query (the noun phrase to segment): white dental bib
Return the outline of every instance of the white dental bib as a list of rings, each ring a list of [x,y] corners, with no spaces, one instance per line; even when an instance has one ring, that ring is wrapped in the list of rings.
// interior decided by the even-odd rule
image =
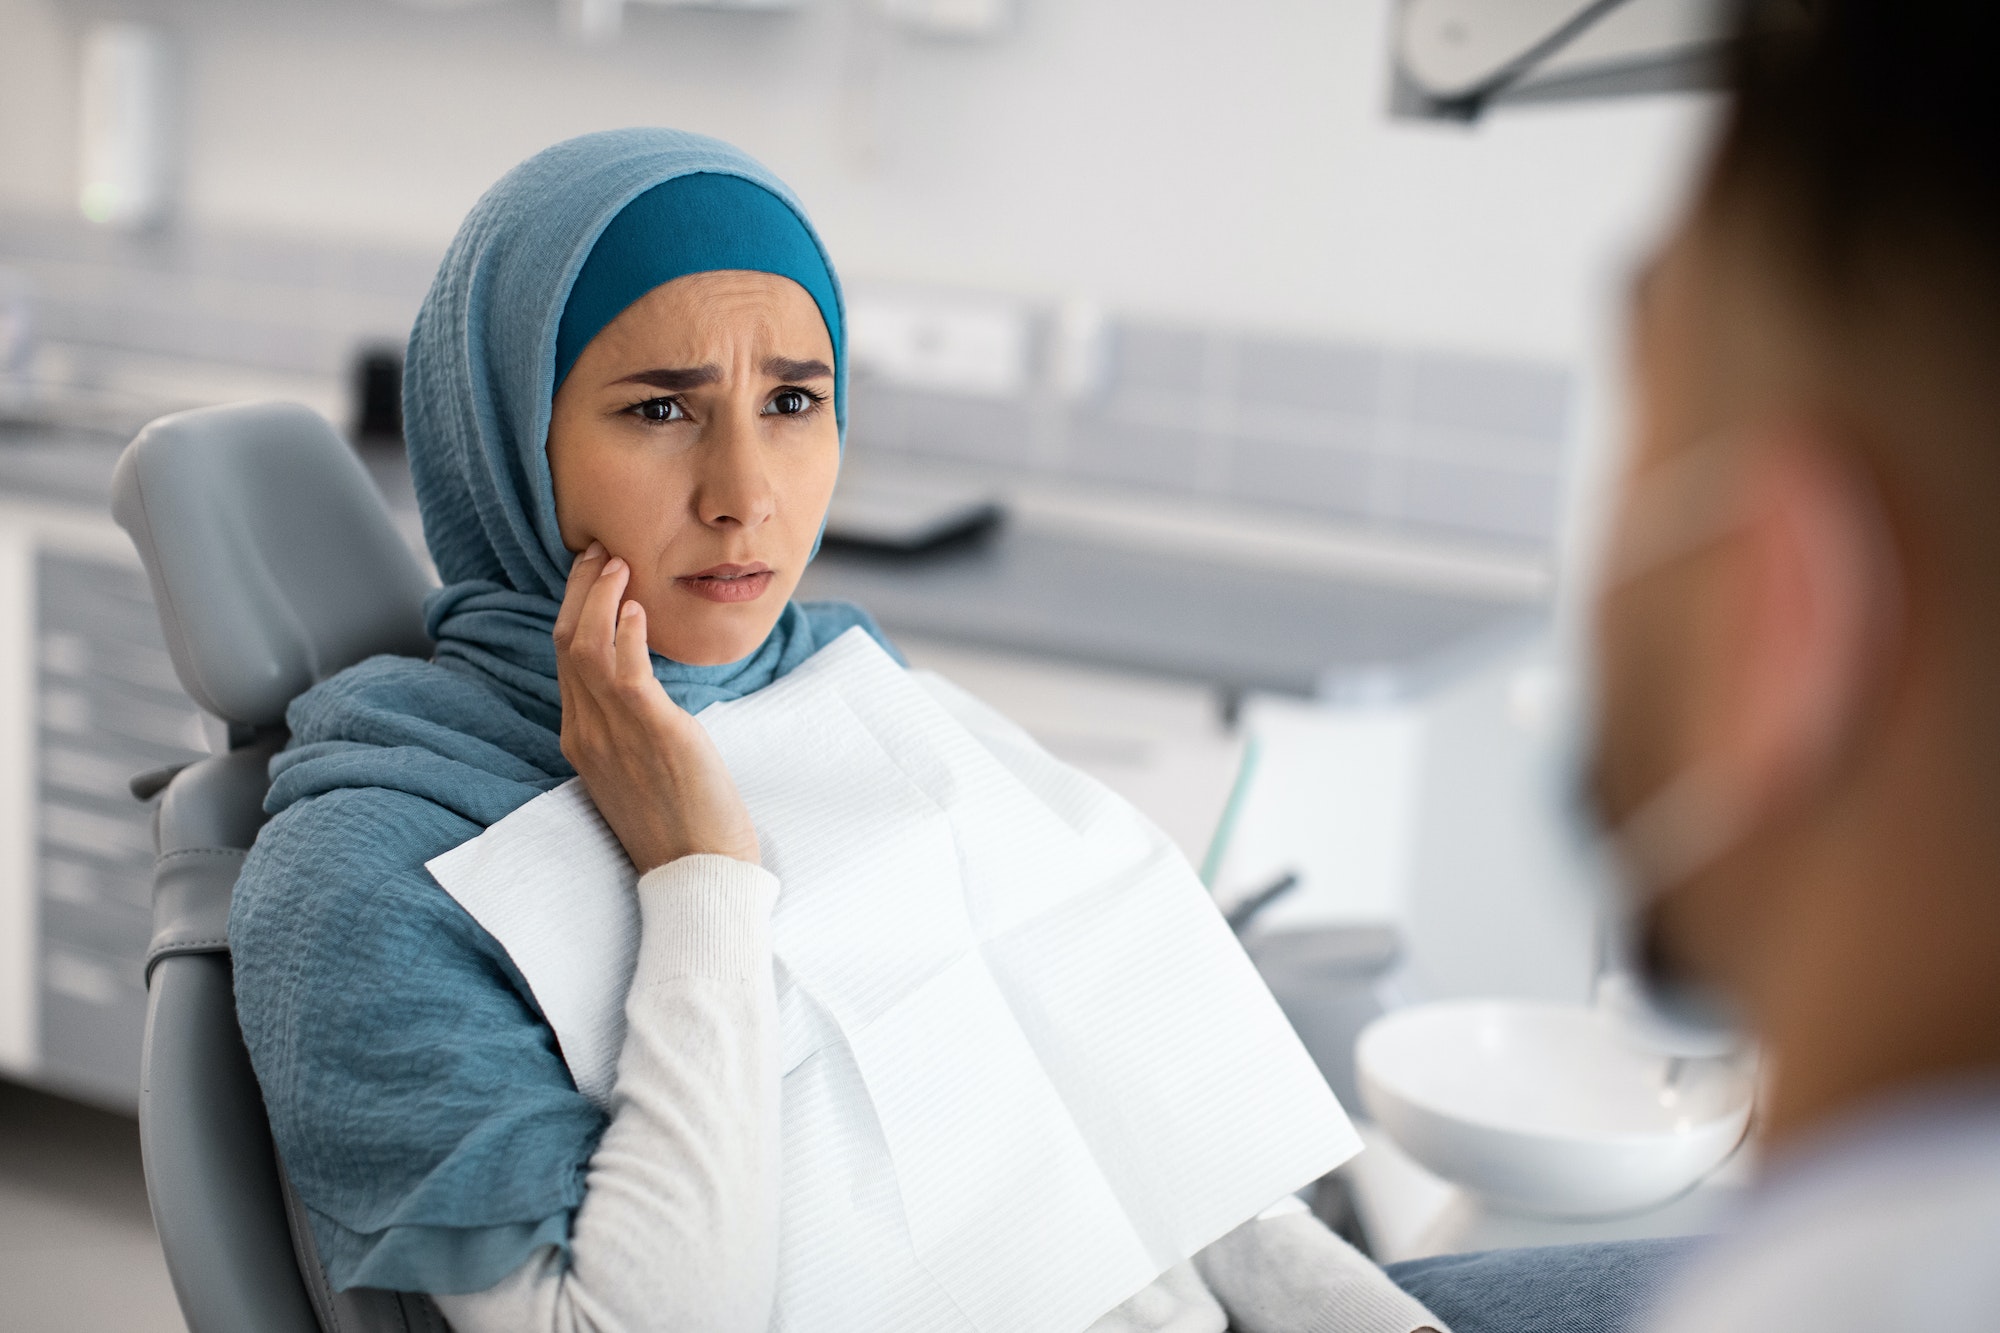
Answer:
[[[1050,756],[1014,725],[940,678],[912,676],[856,628],[769,688],[701,713],[759,829],[762,860],[782,884],[772,926],[783,1049],[781,1265],[774,1328],[796,1333],[1076,1333],[1175,1264],[1360,1150],[1349,1122],[1178,849],[1126,802]],[[575,780],[427,864],[433,876],[509,951],[554,1030],[578,1088],[601,1107],[610,1099],[639,931],[634,869]]]

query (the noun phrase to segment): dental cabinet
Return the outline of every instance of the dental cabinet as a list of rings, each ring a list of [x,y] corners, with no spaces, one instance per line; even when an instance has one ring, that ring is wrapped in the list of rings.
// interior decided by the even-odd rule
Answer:
[[[196,758],[207,749],[201,716],[179,688],[157,624],[145,576],[125,536],[109,519],[103,499],[116,453],[100,441],[9,439],[0,458],[0,755],[0,1072],[101,1104],[128,1108],[136,1102],[140,1042],[146,999],[141,968],[151,929],[152,852],[149,808],[133,798],[127,784],[134,774]]]

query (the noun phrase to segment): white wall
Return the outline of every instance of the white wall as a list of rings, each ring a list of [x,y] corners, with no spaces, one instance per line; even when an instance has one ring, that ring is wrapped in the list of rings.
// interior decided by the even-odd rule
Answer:
[[[127,0],[0,0],[0,208],[68,209],[73,192],[74,50],[84,20],[114,11],[152,17],[181,30],[189,72],[184,211],[190,222],[440,246],[480,190],[512,162],[562,135],[623,123],[668,123],[719,134],[762,156],[802,192],[851,278],[967,285],[1043,297],[1092,296],[1121,311],[1575,360],[1596,334],[1606,291],[1678,182],[1703,106],[1689,97],[1513,112],[1473,129],[1392,124],[1383,116],[1387,0],[1022,0],[1019,27],[1001,40],[958,45],[905,37],[859,15],[863,0],[810,0],[798,15],[736,15],[633,8],[622,40],[586,51],[560,41],[553,0],[523,0],[461,10],[400,8],[380,0]]]

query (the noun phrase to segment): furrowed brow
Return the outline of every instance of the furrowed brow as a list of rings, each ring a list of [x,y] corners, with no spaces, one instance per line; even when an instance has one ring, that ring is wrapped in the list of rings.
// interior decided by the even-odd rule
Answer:
[[[718,382],[722,378],[720,368],[713,364],[686,368],[657,368],[637,372],[614,381],[614,385],[638,384],[670,392],[687,390]]]
[[[783,381],[797,381],[833,378],[833,371],[825,362],[815,359],[799,360],[781,357],[772,357],[765,361],[762,368],[769,377]]]

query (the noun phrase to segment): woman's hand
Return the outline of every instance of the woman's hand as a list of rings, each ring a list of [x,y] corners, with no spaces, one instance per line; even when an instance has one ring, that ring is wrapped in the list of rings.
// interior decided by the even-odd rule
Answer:
[[[756,864],[760,857],[755,830],[741,797],[706,731],[670,698],[651,672],[645,611],[638,602],[622,600],[630,578],[628,566],[595,541],[574,561],[554,633],[562,707],[561,748],[585,783],[591,797],[641,874],[690,854],[715,853]]]

